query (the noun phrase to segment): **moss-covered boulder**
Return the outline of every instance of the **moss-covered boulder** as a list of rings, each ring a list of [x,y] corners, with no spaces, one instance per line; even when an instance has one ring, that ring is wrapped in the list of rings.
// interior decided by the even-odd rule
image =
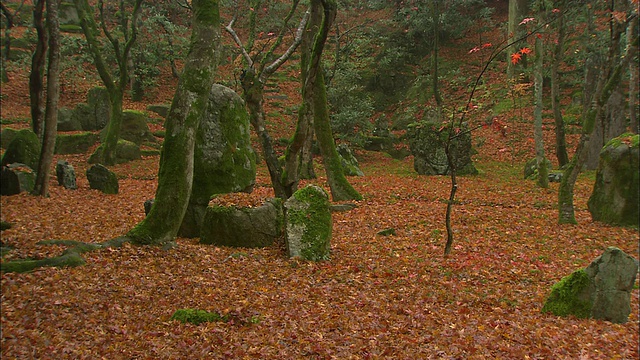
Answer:
[[[2,166],[0,173],[0,195],[13,195],[18,194],[24,191],[30,192],[34,189],[36,174],[29,166],[19,163],[13,163],[6,166]]]
[[[11,128],[4,128],[0,134],[0,147],[4,149],[6,149],[18,132],[20,130],[18,130]]]
[[[105,87],[95,87],[90,89],[87,95],[87,100],[86,109],[82,109],[78,107],[74,110],[76,113],[88,111],[88,116],[84,116],[80,118],[82,126],[82,130],[89,131],[101,130],[109,123],[111,116],[111,107],[108,93]]]
[[[115,163],[117,164],[126,163],[131,161],[141,159],[141,154],[140,147],[136,144],[132,142],[123,139],[119,139],[116,145],[115,154]],[[104,144],[101,144],[88,159],[88,163],[92,164],[96,164],[104,162],[103,156],[103,152]]]
[[[256,207],[245,207],[212,205],[206,208],[201,228],[200,243],[221,246],[257,248],[271,246],[283,233],[283,218],[282,201],[278,199],[269,199],[263,205]]]
[[[585,269],[579,269],[552,286],[551,292],[543,307],[542,312],[551,313],[557,316],[566,316],[571,315],[580,318],[591,318],[609,321],[616,323],[625,323],[631,311],[630,302],[633,288],[638,270],[638,261],[621,250],[615,247],[609,247]]]
[[[55,154],[84,154],[98,141],[98,135],[90,132],[81,132],[83,133],[65,134],[59,133],[56,137]]]
[[[201,120],[196,133],[196,139],[194,151],[194,169],[192,190],[187,211],[183,220],[179,235],[185,237],[198,237],[201,231],[197,226],[202,223],[202,217],[213,195],[226,193],[251,191],[255,182],[256,170],[256,159],[255,154],[251,146],[249,117],[243,101],[239,95],[229,88],[216,84],[211,89],[208,109]]]
[[[170,104],[149,104],[146,109],[149,111],[154,113],[162,117],[162,118],[166,118],[169,112],[170,108]]]
[[[148,118],[146,114],[142,112],[134,110],[124,110],[122,114],[123,116],[120,131],[120,138],[134,143],[140,145],[146,142],[155,142],[156,140],[152,133],[150,131],[147,122]],[[105,128],[101,131],[100,136],[101,140],[104,141],[107,132],[107,128]]]
[[[87,111],[80,110],[80,114],[76,114],[76,109],[71,109],[66,107],[62,107],[58,109],[58,116],[57,129],[59,132],[72,131],[78,131],[82,130],[82,124],[80,120],[83,115],[89,116],[88,105],[83,104],[86,108]],[[82,108],[82,105],[79,105],[75,108]]]
[[[96,164],[87,169],[86,174],[87,179],[89,182],[90,188],[99,190],[107,194],[117,194],[119,189],[118,180],[116,174],[104,166],[100,164]]]
[[[14,163],[19,163],[24,164],[33,169],[36,169],[38,165],[41,148],[41,144],[37,135],[29,129],[22,129],[17,133],[9,144],[2,158],[1,165],[3,166]]]
[[[448,175],[450,171],[446,154],[445,149],[449,133],[449,128],[441,123],[429,121],[424,121],[417,123],[411,124],[408,129],[407,134],[411,152],[414,156],[414,168],[417,173],[421,175]],[[452,141],[450,150],[457,170],[457,174],[462,175],[474,175],[478,173],[472,161],[471,157],[475,152],[472,145],[471,133],[464,127],[458,131],[454,140]]]
[[[346,176],[364,176],[364,174],[359,167],[358,161],[349,147],[345,144],[339,144],[336,149],[340,157],[343,171]]]
[[[601,221],[612,225],[639,226],[639,205],[640,197],[639,164],[640,160],[639,153],[639,136],[627,133],[611,140],[604,146],[600,154],[600,159],[593,191],[588,201],[588,207],[594,221]]]
[[[304,188],[297,191],[284,203],[285,211],[285,229],[287,249],[290,257],[300,257],[308,260],[317,261],[330,259],[330,243],[332,232],[332,219],[328,194],[320,187],[313,185],[309,185]]]

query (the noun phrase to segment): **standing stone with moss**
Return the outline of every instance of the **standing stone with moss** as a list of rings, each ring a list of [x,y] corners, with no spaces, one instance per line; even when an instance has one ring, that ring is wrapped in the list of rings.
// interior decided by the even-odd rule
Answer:
[[[19,163],[24,164],[33,169],[37,169],[41,147],[40,141],[37,135],[29,129],[23,129],[17,132],[9,144],[2,158],[1,163],[2,166],[14,163]]]
[[[320,187],[313,185],[308,186],[295,192],[285,203],[285,219],[286,241],[288,252],[290,257],[300,257],[308,260],[317,261],[329,259],[330,253],[330,243],[332,232],[332,221],[329,200],[327,193]]]
[[[250,192],[255,182],[256,172],[256,159],[254,151],[251,145],[249,116],[241,97],[231,89],[215,83],[211,89],[209,96],[209,104],[199,124],[196,135],[194,154],[193,185],[188,207],[179,232],[180,237],[196,237],[200,236],[202,221],[209,202],[213,195],[236,192]]]
[[[581,269],[564,278],[553,286],[550,294],[541,311],[551,313],[557,316],[566,316],[571,315],[581,318],[590,318],[606,320],[616,323],[625,323],[631,311],[630,303],[631,295],[638,269],[638,261],[617,248],[609,247],[601,256],[597,258],[585,269]]]
[[[634,226],[639,226],[639,216],[640,186],[638,165],[640,160],[639,151],[639,136],[627,133],[613,139],[605,145],[600,154],[600,159],[593,191],[588,203],[588,208],[591,213],[593,220],[600,221],[613,225]]]

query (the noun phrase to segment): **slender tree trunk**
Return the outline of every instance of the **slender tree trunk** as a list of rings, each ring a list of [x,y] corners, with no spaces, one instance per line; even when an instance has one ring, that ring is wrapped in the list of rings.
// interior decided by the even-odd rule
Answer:
[[[453,235],[453,230],[451,222],[451,216],[456,193],[458,188],[456,175],[457,171],[455,161],[451,152],[452,141],[457,141],[453,138],[453,123],[450,128],[449,135],[447,139],[447,143],[445,145],[445,155],[446,153],[450,174],[451,184],[450,195],[447,204],[445,219],[445,223],[447,234],[447,240],[445,245],[444,256],[446,257],[450,254],[452,246],[454,240]]]
[[[119,86],[117,86],[108,91],[111,111],[111,116],[108,124],[105,138],[103,144],[101,159],[107,165],[116,165],[116,147],[120,136],[120,132],[123,116],[123,89]]]
[[[561,12],[557,21],[558,34],[556,43],[554,49],[553,63],[551,69],[551,101],[555,124],[556,146],[556,155],[559,165],[562,169],[569,161],[567,150],[567,148],[564,121],[561,110],[560,99],[560,90],[559,67],[563,60],[564,54],[564,44],[565,32],[564,13]]]
[[[535,49],[534,82],[535,102],[534,113],[534,134],[536,161],[538,168],[538,176],[537,185],[543,188],[548,188],[548,171],[544,148],[544,142],[542,124],[543,96],[543,64],[544,56],[543,42],[541,37],[537,35],[535,42]],[[544,10],[540,10],[540,23],[544,23]]]
[[[57,117],[59,94],[59,65],[60,57],[59,46],[60,42],[58,8],[58,0],[46,0],[47,14],[48,44],[47,94],[46,99],[46,106],[44,126],[44,133],[35,184],[33,194],[48,197],[48,189],[50,174],[50,169],[53,159],[57,130]]]
[[[276,197],[283,199],[287,199],[288,195],[282,183],[282,178],[281,169],[271,139],[266,128],[265,116],[263,103],[264,99],[263,91],[264,85],[256,75],[254,69],[250,69],[245,72],[242,80],[242,84],[245,102],[249,110],[250,119],[251,123],[255,130],[261,143],[262,149]]]
[[[220,42],[220,27],[219,0],[193,0],[193,26],[190,50],[186,60],[183,72],[180,78],[166,123],[166,135],[161,154],[158,184],[154,204],[148,216],[126,235],[136,244],[160,245],[173,241],[176,237],[188,205],[192,189],[195,140],[197,127],[207,107],[209,94],[214,81],[218,63],[217,53]]]
[[[312,6],[322,3],[324,14],[322,24],[316,37],[311,55],[309,68],[305,85],[305,91],[310,91],[313,95],[314,128],[322,156],[333,201],[354,200],[359,200],[363,197],[353,188],[344,175],[339,155],[333,137],[330,122],[321,58],[326,40],[337,11],[336,0],[312,0]]]
[[[42,140],[43,132],[45,97],[44,86],[44,70],[46,61],[47,43],[47,37],[44,22],[44,14],[45,0],[37,0],[34,5],[33,15],[34,27],[36,28],[37,40],[36,48],[32,57],[32,64],[29,79],[30,102],[31,108],[31,125],[32,129]]]
[[[528,10],[528,0],[509,0],[508,31],[508,37],[510,42],[521,37],[523,29],[519,24],[525,16]],[[513,81],[517,78],[516,69],[517,66],[524,66],[524,64],[516,65],[511,62],[511,55],[520,48],[522,44],[515,44],[506,49],[507,75],[507,81]]]

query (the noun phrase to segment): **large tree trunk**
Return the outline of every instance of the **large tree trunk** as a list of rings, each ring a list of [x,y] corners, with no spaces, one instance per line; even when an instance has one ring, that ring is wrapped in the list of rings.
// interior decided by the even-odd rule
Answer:
[[[58,10],[58,0],[47,0],[47,10],[48,50],[47,89],[45,118],[44,125],[44,134],[34,190],[34,195],[48,196],[48,189],[50,174],[50,169],[53,159],[57,130],[57,117],[59,94],[59,65],[60,55],[59,48],[60,40]]]
[[[538,169],[538,176],[537,185],[543,188],[548,188],[548,173],[547,164],[545,156],[542,123],[543,98],[542,94],[543,90],[543,64],[544,56],[543,42],[541,37],[536,37],[535,44],[534,84],[535,101],[534,114],[534,136],[536,160]],[[540,19],[539,22],[544,24],[544,8],[539,15]]]
[[[185,62],[183,73],[180,78],[166,123],[166,134],[161,155],[157,189],[154,204],[146,218],[127,234],[133,243],[140,244],[160,245],[173,241],[176,237],[186,211],[192,188],[195,139],[198,124],[207,108],[209,93],[214,82],[218,63],[217,55],[220,42],[220,27],[219,0],[193,0],[193,26],[190,51]]]
[[[564,45],[565,31],[564,12],[561,11],[557,23],[557,42],[554,48],[553,63],[551,67],[551,104],[555,122],[556,156],[558,163],[561,168],[565,166],[569,161],[567,148],[564,121],[561,110],[560,99],[560,90],[559,67],[563,60],[564,54]]]
[[[637,134],[640,132],[640,128],[638,118],[638,99],[639,65],[637,61],[631,61],[629,67],[630,78],[629,85],[629,112],[630,128],[631,132]],[[633,49],[630,53],[638,55],[638,43],[633,41],[633,35],[637,33],[639,18],[637,17],[631,21],[627,30],[627,46]]]
[[[45,0],[37,0],[34,5],[33,15],[34,27],[36,28],[37,40],[36,48],[32,57],[32,64],[29,79],[30,104],[31,108],[31,128],[42,140],[44,117],[45,95],[44,90],[44,70],[46,61],[47,43],[47,37],[44,22],[44,12]]]

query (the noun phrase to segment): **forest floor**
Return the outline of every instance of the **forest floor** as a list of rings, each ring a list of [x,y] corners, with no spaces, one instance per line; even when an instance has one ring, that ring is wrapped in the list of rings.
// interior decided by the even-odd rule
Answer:
[[[86,265],[74,268],[42,268],[26,274],[2,273],[1,352],[2,359],[223,359],[297,359],[445,358],[458,359],[638,359],[638,281],[632,294],[632,311],[627,324],[553,316],[539,312],[554,282],[587,265],[611,245],[638,257],[638,230],[611,226],[592,221],[586,205],[594,184],[594,171],[581,174],[575,188],[576,225],[557,225],[557,182],[544,190],[522,176],[524,162],[533,156],[531,108],[523,108],[502,114],[506,133],[483,127],[473,133],[478,153],[473,159],[481,174],[461,178],[453,213],[454,247],[450,257],[442,257],[446,236],[444,216],[451,183],[447,176],[419,176],[414,172],[412,156],[400,161],[378,152],[356,151],[365,176],[348,178],[364,198],[350,212],[334,213],[330,260],[316,263],[287,258],[282,245],[261,249],[230,248],[201,245],[197,239],[179,238],[173,250],[128,245],[85,253]],[[39,241],[59,238],[99,243],[124,234],[144,218],[143,201],[153,198],[157,184],[158,155],[110,168],[120,177],[120,194],[110,196],[89,188],[85,175],[88,154],[57,156],[71,162],[78,176],[78,190],[64,190],[52,176],[49,199],[23,194],[0,197],[1,218],[14,226],[2,232],[2,242],[15,248],[2,259],[40,258],[58,255],[66,248],[61,245],[35,245]],[[2,86],[2,119],[27,119],[29,115],[27,72],[11,72],[11,82]],[[170,320],[172,313],[181,308],[196,308],[231,316],[231,321],[192,325]],[[144,110],[148,103],[169,102],[175,85],[167,76],[153,99],[141,104],[127,100],[125,107]],[[255,196],[269,196],[272,192],[265,166],[259,165]],[[84,96],[82,86],[63,93],[62,105],[72,105]],[[553,154],[553,122],[545,120],[547,153]],[[290,136],[291,122],[272,124],[278,137]],[[321,163],[318,158],[315,183],[328,190]],[[395,235],[381,236],[378,231],[395,228]],[[28,121],[17,121],[8,126],[27,127]],[[296,103],[294,84],[287,100]],[[574,149],[575,135],[569,138]],[[527,115],[519,120],[522,109]]]

